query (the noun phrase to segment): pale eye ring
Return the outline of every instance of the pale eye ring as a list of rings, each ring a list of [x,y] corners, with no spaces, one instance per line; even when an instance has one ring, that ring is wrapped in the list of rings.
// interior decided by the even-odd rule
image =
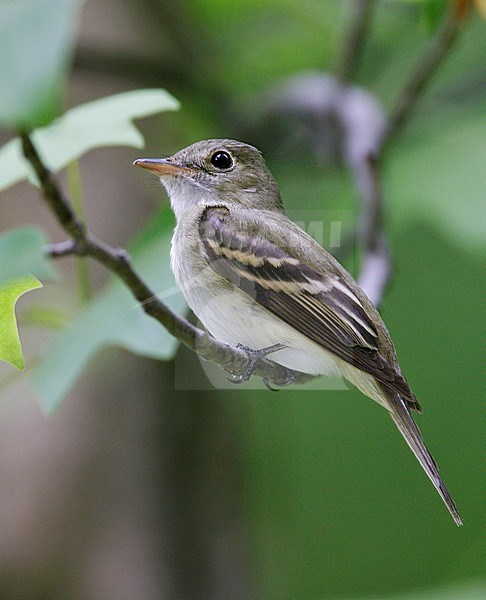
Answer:
[[[222,150],[218,150],[211,155],[210,161],[211,165],[217,169],[221,171],[225,171],[230,170],[233,166],[233,160],[231,156],[228,152]]]

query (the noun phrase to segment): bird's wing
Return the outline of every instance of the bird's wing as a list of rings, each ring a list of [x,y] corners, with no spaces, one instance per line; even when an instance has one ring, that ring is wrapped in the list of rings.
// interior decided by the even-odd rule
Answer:
[[[199,233],[209,264],[222,277],[253,298],[257,303],[304,335],[343,360],[374,377],[387,388],[400,394],[411,408],[419,409],[419,405],[404,378],[381,354],[378,347],[378,334],[360,301],[337,271],[325,275],[318,273],[272,242],[256,235],[250,236],[234,223],[227,207],[207,207],[199,223]]]

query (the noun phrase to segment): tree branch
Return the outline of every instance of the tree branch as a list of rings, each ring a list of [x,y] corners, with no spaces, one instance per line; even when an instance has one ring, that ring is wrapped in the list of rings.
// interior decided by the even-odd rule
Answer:
[[[363,249],[363,254],[358,283],[376,307],[380,305],[391,276],[392,268],[391,256],[387,239],[384,230],[383,198],[381,188],[377,162],[372,154],[369,154],[353,167],[356,184],[359,190],[362,205],[358,231],[359,238]]]
[[[70,240],[49,246],[48,251],[52,257],[60,257],[68,255],[90,256],[121,278],[137,300],[145,313],[158,321],[172,335],[203,358],[218,364],[230,373],[243,373],[251,362],[250,354],[242,349],[234,348],[211,337],[205,332],[191,324],[188,320],[173,313],[156,295],[140,277],[133,268],[127,251],[120,248],[113,248],[91,234],[84,223],[79,220],[68,201],[63,195],[52,175],[44,165],[28,133],[20,132],[24,156],[31,164],[40,182],[42,193],[47,205],[65,231],[73,238]],[[305,382],[312,377],[302,373],[291,371],[280,365],[269,361],[260,361],[254,370],[254,374],[262,377],[265,382],[270,382],[276,385],[284,385],[290,381]]]
[[[456,3],[452,2],[435,36],[428,46],[399,94],[396,102],[390,113],[381,142],[381,153],[382,155],[388,142],[407,121],[416,103],[424,91],[438,67],[457,38],[460,23],[458,17]]]
[[[76,244],[73,240],[67,240],[67,241],[51,244],[46,247],[46,253],[53,258],[58,258],[66,256],[75,255],[79,255],[79,251]]]

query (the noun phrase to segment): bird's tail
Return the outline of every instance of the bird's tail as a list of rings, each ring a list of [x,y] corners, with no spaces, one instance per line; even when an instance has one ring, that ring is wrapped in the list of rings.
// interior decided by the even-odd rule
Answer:
[[[410,448],[435,487],[457,525],[461,526],[463,523],[455,504],[441,477],[437,466],[432,456],[428,450],[425,444],[420,431],[409,411],[405,403],[398,393],[391,392],[387,392],[388,404],[388,409],[393,420]]]

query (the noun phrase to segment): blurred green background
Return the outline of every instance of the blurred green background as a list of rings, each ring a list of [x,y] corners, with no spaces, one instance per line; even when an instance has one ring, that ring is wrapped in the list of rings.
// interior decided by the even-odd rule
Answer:
[[[252,599],[271,600],[485,598],[483,365],[485,189],[485,25],[475,5],[469,6],[458,37],[403,130],[392,139],[382,169],[386,225],[393,258],[393,277],[381,308],[405,372],[425,411],[416,419],[464,518],[464,528],[456,528],[432,487],[384,411],[354,390],[314,390],[212,389],[196,356],[182,348],[172,362],[158,362],[113,347],[97,354],[56,413],[45,420],[28,385],[29,367],[59,334],[22,324],[22,303],[18,314],[27,357],[27,373],[13,379],[2,365],[0,509],[0,590],[3,598]],[[150,87],[164,87],[181,102],[181,109],[137,122],[147,141],[144,151],[124,148],[97,149],[80,159],[86,218],[95,233],[112,244],[124,246],[148,222],[165,195],[158,184],[130,167],[135,157],[167,155],[196,140],[212,137],[238,138],[260,147],[280,185],[286,207],[293,211],[343,211],[345,232],[359,215],[359,199],[349,170],[329,143],[323,126],[319,152],[301,120],[271,107],[285,78],[305,72],[334,73],[341,62],[345,34],[357,2],[250,0],[230,3],[219,0],[93,0],[86,2],[77,20],[73,64],[64,80],[64,108],[121,91]],[[439,26],[447,1],[401,2],[373,1],[367,34],[361,43],[354,83],[374,94],[387,113]],[[53,240],[65,239],[31,187],[23,182],[1,194],[1,230],[27,223],[42,226]],[[73,260],[58,263],[62,279],[45,285],[33,301],[78,315]],[[100,267],[89,266],[96,290],[102,290],[107,275]],[[343,260],[356,276],[359,272],[359,247]],[[154,256],[152,267],[167,267],[168,255]],[[0,132],[0,142],[7,142],[14,134],[6,128]],[[33,54],[29,67],[34,71],[43,58]],[[164,210],[165,227],[172,227],[172,217]]]

